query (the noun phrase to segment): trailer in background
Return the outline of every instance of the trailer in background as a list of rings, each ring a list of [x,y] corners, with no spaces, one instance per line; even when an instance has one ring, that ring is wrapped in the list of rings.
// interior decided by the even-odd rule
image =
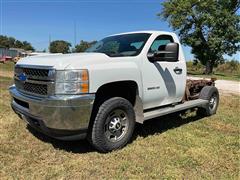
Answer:
[[[17,62],[20,58],[28,56],[29,53],[30,55],[31,51],[25,51],[24,49],[16,48],[0,48],[0,61],[1,63],[5,63],[7,61],[12,61]]]
[[[18,53],[16,50],[12,50],[4,48],[0,48],[0,62],[5,63],[6,61],[10,61],[15,57],[19,54]]]

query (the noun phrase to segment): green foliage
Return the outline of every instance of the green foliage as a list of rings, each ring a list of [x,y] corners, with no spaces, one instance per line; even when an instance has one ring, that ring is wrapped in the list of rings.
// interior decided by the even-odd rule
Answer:
[[[219,65],[216,69],[217,72],[221,72],[231,74],[233,73],[238,74],[240,75],[240,63],[238,61],[232,60],[231,61],[227,61],[226,63]]]
[[[186,62],[187,66],[187,70],[190,72],[199,72],[199,73],[203,72],[204,66],[198,61],[188,61]]]
[[[188,45],[192,47],[192,52],[199,61],[204,65],[206,65],[206,73],[211,73],[214,65],[219,64],[223,59],[224,54],[232,55],[237,52],[240,48],[240,17],[237,13],[238,8],[239,10],[240,2],[237,0],[206,0],[202,1],[198,0],[168,0],[163,3],[163,9],[159,16],[168,21],[171,27],[179,32],[180,39],[183,44]]]
[[[61,40],[58,40],[54,41],[50,43],[50,47],[49,49],[51,53],[62,53],[66,54],[64,53],[69,53],[70,51],[71,44],[69,42]]]
[[[199,62],[191,61],[186,62],[187,66],[188,75],[192,76],[205,77],[207,78],[214,77],[218,79],[235,80],[240,81],[240,64],[239,62],[235,60],[230,60],[232,61],[226,61],[213,68],[213,74],[210,76],[207,75],[203,75],[204,66]]]
[[[89,48],[94,44],[97,42],[95,41],[89,42],[81,40],[80,43],[81,44],[76,45],[75,48],[75,52],[85,52],[85,50]]]
[[[20,48],[26,50],[34,51],[34,49],[30,43],[26,41],[24,41],[16,40],[16,39],[12,37],[8,37],[6,36],[0,35],[0,47],[3,48]]]

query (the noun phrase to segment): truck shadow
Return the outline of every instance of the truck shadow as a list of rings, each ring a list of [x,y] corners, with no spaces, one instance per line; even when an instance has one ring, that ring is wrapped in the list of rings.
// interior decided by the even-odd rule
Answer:
[[[163,69],[159,63],[155,62],[154,65],[156,67],[160,74],[160,78],[161,76],[163,80],[165,85],[166,85],[167,91],[170,97],[175,97],[176,95],[176,84],[173,77],[172,76],[172,75],[168,68]]]
[[[195,116],[186,117],[182,118],[179,114],[173,113],[175,114],[171,114],[157,118],[146,121],[144,124],[137,124],[137,125],[135,129],[133,137],[130,143],[134,142],[135,139],[140,136],[141,137],[146,137],[150,135],[156,134],[160,134],[171,129],[173,129],[189,123],[192,122],[197,121],[203,118],[203,117],[195,115]],[[77,153],[81,153],[96,152],[96,150],[89,144],[87,140],[69,141],[63,141],[54,139],[43,134],[37,131],[29,126],[27,126],[27,129],[37,138],[43,141],[44,142],[52,144],[54,148],[67,151],[68,152]]]
[[[27,127],[28,131],[32,134],[37,138],[44,142],[52,144],[53,147],[57,149],[64,150],[68,152],[77,153],[84,153],[96,151],[88,142],[87,140],[68,141],[64,141],[55,139],[45,135],[34,129],[30,126],[28,125]]]
[[[183,117],[180,113],[175,113],[163,116],[146,121],[144,124],[137,124],[137,126],[135,130],[134,137],[133,139],[137,138],[138,136],[142,137],[146,137],[150,135],[162,133],[171,129],[174,129],[186,124],[196,121],[200,120],[205,117],[196,114],[196,112],[192,112],[190,113],[195,115],[188,116],[184,115]]]

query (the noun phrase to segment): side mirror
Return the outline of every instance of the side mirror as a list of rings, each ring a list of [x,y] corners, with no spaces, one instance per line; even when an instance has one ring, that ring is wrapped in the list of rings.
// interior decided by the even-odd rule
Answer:
[[[149,61],[153,62],[158,61],[163,61],[174,62],[178,61],[179,48],[179,44],[177,43],[168,43],[165,48],[166,49],[162,51],[158,51],[153,53],[148,53],[147,58],[148,56]]]

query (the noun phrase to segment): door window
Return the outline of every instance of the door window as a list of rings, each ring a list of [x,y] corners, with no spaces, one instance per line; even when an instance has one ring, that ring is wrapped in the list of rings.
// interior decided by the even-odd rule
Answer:
[[[152,44],[149,50],[150,53],[153,53],[157,51],[163,51],[165,50],[165,46],[169,43],[173,42],[173,40],[172,36],[168,35],[161,35],[157,37]]]

